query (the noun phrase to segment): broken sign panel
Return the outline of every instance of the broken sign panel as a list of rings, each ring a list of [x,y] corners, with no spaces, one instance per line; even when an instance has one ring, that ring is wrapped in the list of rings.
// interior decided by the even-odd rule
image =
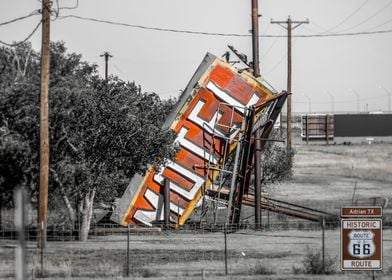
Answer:
[[[130,224],[142,224],[150,226],[154,223],[163,220],[163,191],[164,179],[169,180],[170,192],[170,217],[171,221],[182,225],[193,211],[205,191],[216,176],[216,172],[199,167],[212,166],[222,162],[226,155],[235,149],[237,142],[238,132],[250,106],[259,105],[273,96],[274,92],[246,71],[241,72],[229,64],[210,54],[207,54],[178,101],[176,106],[169,116],[164,125],[163,129],[170,129],[177,135],[173,144],[178,148],[175,159],[169,161],[159,170],[151,166],[144,176],[135,175],[123,196],[118,202],[111,219],[123,225]],[[219,137],[212,141],[214,135]]]

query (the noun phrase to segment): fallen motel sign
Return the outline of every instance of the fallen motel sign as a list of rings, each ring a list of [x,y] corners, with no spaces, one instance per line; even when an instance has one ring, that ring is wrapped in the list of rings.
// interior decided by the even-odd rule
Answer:
[[[144,176],[139,174],[135,175],[121,198],[116,203],[111,219],[122,225],[135,224],[151,226],[164,220],[165,209],[169,209],[170,215],[169,219],[171,224],[183,225],[219,174],[213,169],[205,166],[220,166],[227,156],[235,150],[243,131],[245,120],[249,119],[250,112],[253,112],[254,122],[263,121],[267,111],[271,112],[280,111],[281,107],[273,106],[274,102],[284,102],[287,95],[277,94],[265,82],[254,78],[248,71],[241,71],[211,54],[207,54],[178,101],[175,108],[168,117],[162,129],[171,129],[177,136],[173,144],[178,148],[175,159],[168,161],[166,165],[158,170],[152,165]],[[169,205],[164,206],[166,188],[165,183],[169,188]]]
[[[341,211],[341,270],[382,270],[382,207],[344,207]]]

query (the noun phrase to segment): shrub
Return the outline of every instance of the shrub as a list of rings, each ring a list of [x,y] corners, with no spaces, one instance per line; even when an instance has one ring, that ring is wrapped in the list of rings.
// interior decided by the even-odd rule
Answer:
[[[302,262],[303,266],[303,271],[304,273],[313,274],[331,274],[335,272],[335,263],[336,257],[330,257],[327,253],[325,256],[324,265],[324,269],[323,266],[322,255],[320,251],[315,251],[308,248],[305,256]]]
[[[154,277],[158,277],[162,275],[159,272],[155,271],[145,268],[146,269],[142,269],[140,274],[142,274],[140,275],[145,278]]]
[[[303,269],[303,268],[297,266],[293,266],[292,269],[294,274],[300,274],[304,272]]]
[[[257,275],[268,275],[275,274],[275,273],[271,268],[266,266],[259,262],[257,263],[256,263],[254,267],[250,269],[250,274]]]

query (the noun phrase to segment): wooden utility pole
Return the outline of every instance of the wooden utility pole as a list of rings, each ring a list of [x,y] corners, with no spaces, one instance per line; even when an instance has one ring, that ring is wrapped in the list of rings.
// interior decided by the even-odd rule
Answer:
[[[49,83],[50,53],[50,16],[51,2],[48,0],[42,0],[42,34],[41,57],[41,74],[40,87],[41,91],[40,96],[40,176],[39,199],[39,205],[38,222],[39,229],[38,248],[45,248],[47,236],[46,232],[47,226],[48,193],[49,171],[49,105],[48,97]]]
[[[287,148],[290,149],[292,148],[292,134],[291,130],[292,118],[292,114],[291,97],[292,91],[291,87],[292,83],[292,62],[291,58],[292,40],[292,30],[303,24],[308,24],[310,20],[302,21],[295,21],[291,20],[290,15],[286,21],[275,21],[271,20],[271,24],[278,24],[287,30],[287,47],[288,51],[287,56],[288,57],[287,64],[287,91],[289,94],[287,98]]]
[[[106,51],[107,52],[105,52],[101,55],[100,56],[105,58],[105,79],[107,82],[108,78],[108,62],[110,57],[114,57],[111,55],[110,54],[110,53]]]
[[[258,9],[258,0],[252,0],[252,45],[253,65],[253,74],[256,78],[260,76],[259,60],[259,27],[258,20],[259,16]]]
[[[254,156],[254,169],[255,203],[255,229],[259,230],[261,226],[261,132],[258,128],[254,134],[255,151]],[[259,27],[258,20],[259,16],[258,9],[258,0],[252,0],[252,43],[253,65],[253,74],[256,78],[260,76],[259,61]]]

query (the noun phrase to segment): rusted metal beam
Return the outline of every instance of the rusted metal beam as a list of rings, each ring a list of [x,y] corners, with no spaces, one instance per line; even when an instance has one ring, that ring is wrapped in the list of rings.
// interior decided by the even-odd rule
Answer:
[[[300,210],[295,209],[285,206],[280,205],[270,202],[271,203],[261,202],[261,208],[269,210],[269,211],[284,214],[290,216],[304,219],[312,221],[320,221],[321,217],[321,215],[311,213]],[[244,205],[253,206],[255,205],[255,201],[254,197],[244,197],[243,202]]]
[[[270,198],[266,199],[265,197],[261,196],[260,203],[260,208],[263,209],[269,210],[269,211],[283,214],[295,217],[312,221],[320,221],[324,217],[332,217],[333,214],[315,209],[284,201]],[[255,196],[249,194],[243,197],[242,204],[249,206],[254,207],[256,202]],[[223,191],[222,190],[220,194],[222,199],[228,199],[228,193]],[[212,196],[217,192],[213,190],[208,190],[206,195]]]
[[[244,140],[244,144],[241,157],[241,161],[240,174],[238,182],[236,186],[236,191],[234,194],[234,199],[231,217],[230,223],[238,224],[240,220],[241,209],[242,203],[242,199],[244,194],[244,190],[248,188],[247,184],[250,182],[246,179],[250,171],[248,167],[249,165],[249,160],[251,148],[251,139],[254,121],[255,115],[255,110],[250,110],[250,113],[246,119],[247,124],[246,127],[246,131]]]
[[[260,230],[261,226],[261,171],[261,134],[260,129],[255,131],[255,139],[254,168],[254,178],[255,198],[255,228],[256,230]]]

